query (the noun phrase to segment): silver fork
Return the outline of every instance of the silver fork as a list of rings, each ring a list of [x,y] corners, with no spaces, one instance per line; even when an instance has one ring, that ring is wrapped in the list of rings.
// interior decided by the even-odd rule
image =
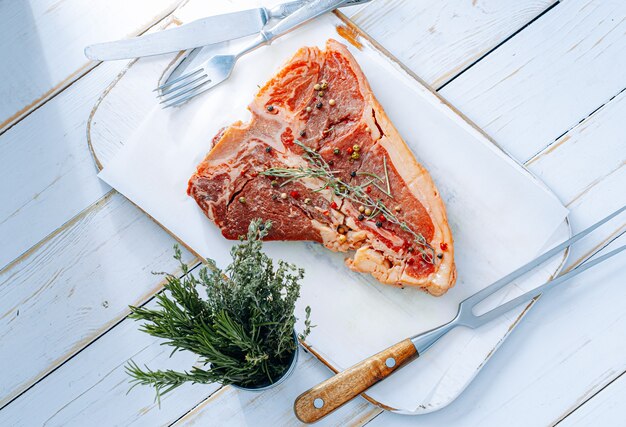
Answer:
[[[162,98],[161,104],[166,108],[180,105],[195,96],[214,87],[229,77],[236,62],[240,57],[264,45],[270,44],[275,39],[291,31],[307,21],[341,6],[350,0],[315,0],[305,5],[270,28],[261,30],[258,36],[249,44],[244,47],[238,52],[232,54],[216,55],[211,58],[203,65],[179,77],[160,86],[156,89]]]
[[[421,355],[448,332],[458,326],[463,326],[474,329],[497,318],[513,309],[538,297],[545,291],[571,278],[621,252],[626,249],[624,245],[594,260],[588,260],[566,273],[561,274],[546,283],[504,303],[479,316],[473,313],[478,304],[513,281],[534,269],[624,211],[626,205],[605,218],[495,282],[464,300],[460,303],[455,317],[448,323],[406,339],[357,364],[321,383],[300,395],[295,401],[294,408],[297,417],[302,421],[308,423],[314,422],[333,411]]]

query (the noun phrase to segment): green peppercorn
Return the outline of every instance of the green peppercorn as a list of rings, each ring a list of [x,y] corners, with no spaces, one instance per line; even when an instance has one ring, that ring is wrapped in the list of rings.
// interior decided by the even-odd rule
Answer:
[[[351,159],[356,160],[360,159],[360,154],[357,152],[353,152],[351,156]]]
[[[272,147],[269,146],[265,148],[265,150],[268,154],[269,153],[272,151]]]
[[[239,202],[243,204],[247,203],[246,202],[246,201],[245,197],[239,197]]]
[[[356,177],[357,173],[354,171],[353,170],[350,174],[351,177]]]
[[[339,155],[341,152],[339,148],[335,148],[333,151],[333,152],[335,155]]]

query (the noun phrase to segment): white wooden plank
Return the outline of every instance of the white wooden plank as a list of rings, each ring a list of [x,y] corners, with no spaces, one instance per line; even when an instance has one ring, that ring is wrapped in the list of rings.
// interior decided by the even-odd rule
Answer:
[[[80,353],[82,363],[66,363],[41,382],[0,411],[0,426],[76,426],[81,427],[95,425],[120,426],[168,426],[219,388],[218,384],[200,385],[185,385],[162,398],[160,408],[154,400],[154,390],[148,387],[136,387],[129,393],[129,378],[123,366],[131,359],[140,365],[147,365],[153,368],[170,369],[189,368],[195,361],[195,355],[179,352],[170,359],[171,347],[161,346],[161,341],[139,331],[137,322],[125,319],[116,328],[99,339]]]
[[[203,426],[210,425],[218,420],[233,426],[296,426],[303,425],[295,417],[293,413],[293,402],[298,395],[307,389],[328,377],[330,371],[311,355],[301,351],[297,368],[288,380],[274,388],[262,393],[247,392],[228,387],[221,390],[205,401],[176,423],[175,426]],[[379,413],[380,409],[359,397],[338,410],[330,417],[326,418],[315,424],[321,426],[335,426],[358,425]]]
[[[564,201],[568,207],[579,213],[571,216],[571,223],[574,230],[581,230],[597,221],[626,203],[622,190],[626,181],[626,146],[623,136],[626,132],[626,124],[622,119],[626,114],[626,92],[622,92],[588,119],[579,124],[536,157],[527,163],[528,168],[542,179]],[[592,250],[598,241],[607,239],[625,228],[618,226],[619,220],[603,227],[594,234],[595,238],[584,240],[572,248],[569,263],[571,265]],[[622,220],[620,224],[626,224],[626,220]],[[583,210],[578,208],[584,206]]]
[[[40,1],[0,1],[0,13],[3,36],[0,40],[0,55],[3,59],[3,65],[0,70],[0,131],[24,116],[78,78],[95,65],[84,57],[83,50],[86,45],[96,42],[126,37],[141,32],[173,10],[180,0],[145,0],[128,2],[124,0],[94,0],[86,2],[81,0],[44,0]]]
[[[352,20],[431,86],[437,89],[484,55],[520,28],[532,20],[557,1],[551,0],[476,0],[472,1],[460,0],[447,1],[431,0],[378,0],[365,6],[351,17]]]
[[[626,400],[626,375],[622,375],[606,387],[600,392],[559,423],[559,426],[564,427],[601,426],[622,426],[626,417],[626,405],[623,404]]]
[[[520,160],[528,159],[621,91],[625,85],[626,50],[623,35],[626,30],[626,2],[619,0],[570,0],[557,5],[536,21],[442,89],[443,96],[487,132],[502,146]]]
[[[624,166],[626,162],[626,123],[622,122],[626,114],[626,91],[622,91],[610,102],[594,113],[590,119],[586,120],[558,139],[553,144],[529,161],[526,165],[533,171],[550,187],[561,188],[558,195],[569,203],[574,201],[594,185],[600,181]],[[558,185],[563,180],[568,180],[568,186]],[[561,170],[563,174],[553,173],[554,170]]]
[[[121,64],[106,63],[100,66],[5,133],[0,136],[0,192],[2,199],[0,206],[0,269],[108,192],[110,188],[98,179],[91,154],[85,140],[85,128],[92,107],[98,97],[122,68]]]
[[[20,393],[109,328],[128,313],[128,305],[145,301],[160,289],[159,279],[152,276],[151,271],[175,270],[176,262],[172,259],[174,239],[118,193],[114,193],[86,211],[57,233],[19,260],[0,272],[0,358],[2,365],[13,367],[0,375],[0,406]],[[185,252],[186,261],[194,257]]]

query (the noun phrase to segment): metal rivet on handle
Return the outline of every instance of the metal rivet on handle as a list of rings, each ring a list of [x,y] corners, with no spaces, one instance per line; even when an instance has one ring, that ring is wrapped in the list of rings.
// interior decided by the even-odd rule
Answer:
[[[316,398],[313,403],[314,407],[318,409],[321,409],[324,405],[324,400],[320,398]]]
[[[388,368],[392,368],[394,367],[396,363],[395,359],[390,357],[386,359],[385,363]]]

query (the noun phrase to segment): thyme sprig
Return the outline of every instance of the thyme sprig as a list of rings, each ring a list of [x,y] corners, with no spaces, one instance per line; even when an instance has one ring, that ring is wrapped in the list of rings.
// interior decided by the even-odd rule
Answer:
[[[385,216],[386,220],[397,225],[403,230],[412,235],[416,244],[416,248],[421,255],[423,260],[434,265],[435,250],[426,240],[422,234],[414,231],[405,222],[400,220],[380,199],[376,200],[368,194],[366,190],[368,186],[373,185],[388,197],[392,197],[386,160],[383,156],[383,165],[385,173],[385,179],[372,172],[357,172],[357,175],[370,177],[359,185],[351,185],[337,176],[339,171],[332,170],[330,166],[322,156],[316,151],[296,140],[293,142],[304,150],[303,157],[309,165],[305,167],[288,168],[272,167],[259,173],[262,175],[286,179],[281,183],[281,187],[299,179],[310,178],[319,179],[323,182],[321,186],[313,191],[318,192],[327,188],[333,190],[335,195],[350,200],[372,210],[371,214],[366,217],[372,219],[381,214]]]
[[[295,303],[300,294],[300,283],[305,271],[285,262],[278,260],[276,269],[272,260],[262,252],[262,238],[267,235],[272,223],[253,220],[249,227],[247,238],[230,250],[233,261],[225,270],[220,270],[212,260],[206,260],[206,264],[195,277],[182,260],[181,251],[176,246],[174,258],[179,261],[183,274],[181,278],[167,273],[165,291],[156,296],[157,308],[131,307],[131,318],[145,321],[140,330],[165,340],[164,344],[172,346],[173,352],[186,350],[199,355],[199,364],[187,371],[153,370],[130,361],[126,367],[133,385],[149,385],[155,388],[157,399],[186,382],[234,384],[245,386],[255,386],[272,383],[285,372],[297,347],[293,334],[296,318],[294,314]],[[306,307],[305,331],[299,336],[303,340],[311,329],[310,308]],[[200,296],[201,291],[206,294],[206,299]]]

